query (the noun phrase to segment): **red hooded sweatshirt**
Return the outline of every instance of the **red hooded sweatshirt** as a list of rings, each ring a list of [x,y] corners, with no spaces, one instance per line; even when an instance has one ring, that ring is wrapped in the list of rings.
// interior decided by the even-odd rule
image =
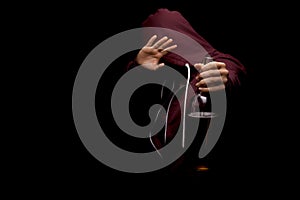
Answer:
[[[190,77],[190,84],[194,90],[198,90],[194,86],[197,81],[194,77],[199,73],[193,66],[193,64],[201,62],[205,55],[209,54],[215,61],[224,62],[229,73],[228,80],[226,84],[226,93],[227,97],[231,96],[233,91],[241,86],[242,80],[246,74],[246,70],[239,60],[232,56],[221,52],[217,50],[205,40],[202,36],[198,34],[187,20],[177,11],[171,11],[163,8],[158,10],[153,14],[152,14],[142,23],[142,27],[158,27],[170,29],[183,34],[197,43],[197,45],[194,43],[189,41],[177,34],[168,33],[168,31],[146,33],[148,38],[155,34],[160,38],[165,35],[169,35],[178,46],[174,52],[170,52],[163,57],[161,61],[168,65],[173,67],[182,73],[186,76],[187,71],[184,66],[187,62],[191,66]],[[158,150],[171,141],[175,134],[178,130],[182,115],[179,104],[183,103],[183,98],[177,100],[173,100],[169,97],[164,99],[164,103],[169,104],[169,111],[167,114],[167,124],[166,129],[163,134],[166,136],[158,134],[152,137],[151,140],[156,150]],[[184,168],[192,168],[191,164],[184,164],[186,159],[190,160],[197,159],[196,157],[202,141],[200,141],[191,147],[192,151],[187,151],[184,155],[171,165],[170,169],[177,169],[179,165],[184,165]],[[133,61],[128,64],[127,69],[128,70],[138,65]],[[200,128],[198,135],[205,134],[205,128]],[[191,98],[192,94],[188,92],[188,103]],[[179,88],[182,84],[178,83],[174,86]],[[165,115],[160,118],[163,120]],[[176,88],[172,91],[172,92],[176,91]],[[196,163],[192,161],[193,164]]]

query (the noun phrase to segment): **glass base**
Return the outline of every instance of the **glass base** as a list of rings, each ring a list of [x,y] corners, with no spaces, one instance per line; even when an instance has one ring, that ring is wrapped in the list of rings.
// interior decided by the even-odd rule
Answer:
[[[188,115],[188,116],[196,118],[212,118],[216,117],[216,114],[212,112],[193,112],[189,114]]]

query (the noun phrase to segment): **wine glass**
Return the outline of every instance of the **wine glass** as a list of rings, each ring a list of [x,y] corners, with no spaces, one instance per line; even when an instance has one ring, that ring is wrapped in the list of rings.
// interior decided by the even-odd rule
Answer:
[[[205,96],[201,91],[197,90],[196,95],[192,98],[191,111],[188,115],[191,117],[200,118],[212,118],[216,116],[217,115],[213,112],[207,111],[205,109],[208,102],[208,97]],[[205,56],[203,62],[202,62],[204,65],[208,63],[213,61],[213,58],[209,56]]]

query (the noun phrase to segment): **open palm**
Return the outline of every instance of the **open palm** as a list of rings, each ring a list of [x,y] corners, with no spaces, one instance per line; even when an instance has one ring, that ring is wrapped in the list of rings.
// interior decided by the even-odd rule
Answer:
[[[174,41],[165,36],[156,42],[155,41],[158,37],[155,35],[151,37],[147,43],[139,52],[136,59],[137,63],[150,70],[156,70],[161,67],[164,66],[164,63],[160,63],[160,59],[170,51],[171,51],[177,47],[177,45],[172,45],[170,44]]]

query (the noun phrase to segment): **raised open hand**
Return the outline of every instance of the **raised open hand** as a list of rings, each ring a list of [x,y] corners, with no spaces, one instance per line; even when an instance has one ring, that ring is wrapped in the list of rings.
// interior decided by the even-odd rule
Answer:
[[[158,35],[153,35],[148,41],[146,45],[140,50],[136,58],[137,63],[150,70],[156,70],[161,67],[164,66],[164,63],[159,63],[161,58],[169,52],[176,48],[177,46],[176,44],[172,45],[170,44],[174,41],[173,40],[168,38],[167,36],[163,37],[157,41],[156,42],[157,36]]]

